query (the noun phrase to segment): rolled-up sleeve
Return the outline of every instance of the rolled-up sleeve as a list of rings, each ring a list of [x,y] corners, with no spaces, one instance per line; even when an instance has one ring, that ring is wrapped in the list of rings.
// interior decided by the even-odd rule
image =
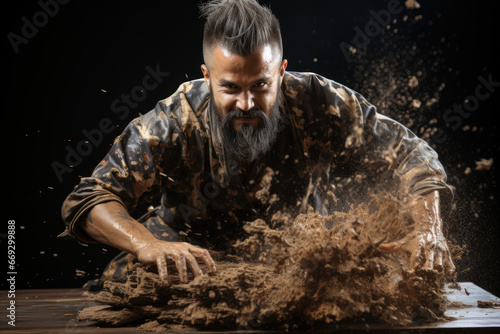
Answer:
[[[144,126],[140,123],[140,119],[136,119],[130,123],[121,135],[117,137],[109,152],[94,170],[91,177],[82,178],[80,182],[68,196],[63,203],[61,211],[63,220],[67,229],[58,237],[65,238],[71,238],[83,243],[94,242],[94,240],[84,233],[79,226],[79,222],[86,217],[89,211],[95,206],[102,203],[113,201],[119,202],[131,213],[141,199],[151,197],[160,192],[161,186],[161,179],[158,174],[152,149],[150,145],[151,140],[148,136]]]

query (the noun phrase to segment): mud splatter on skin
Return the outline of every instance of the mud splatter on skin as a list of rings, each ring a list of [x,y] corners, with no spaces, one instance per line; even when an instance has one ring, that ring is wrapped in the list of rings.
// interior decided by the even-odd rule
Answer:
[[[431,270],[406,271],[403,259],[378,250],[378,244],[396,240],[410,231],[413,225],[405,211],[405,204],[388,197],[382,200],[377,198],[348,212],[324,216],[312,211],[293,217],[285,213],[276,213],[269,223],[259,219],[244,225],[248,236],[234,244],[235,254],[213,254],[218,264],[218,272],[197,277],[187,284],[181,284],[175,276],[170,286],[163,285],[154,269],[136,265],[129,275],[127,282],[106,281],[102,291],[91,296],[96,301],[106,306],[83,309],[77,319],[94,321],[107,325],[143,324],[142,329],[153,330],[181,325],[198,329],[271,329],[318,328],[350,321],[369,323],[378,322],[397,325],[406,325],[416,321],[441,321],[447,304],[443,289],[444,279],[438,272]]]

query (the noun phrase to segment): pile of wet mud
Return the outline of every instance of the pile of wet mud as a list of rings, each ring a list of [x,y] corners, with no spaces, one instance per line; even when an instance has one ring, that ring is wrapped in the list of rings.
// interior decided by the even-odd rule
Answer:
[[[406,209],[406,204],[389,197],[382,199],[377,198],[346,213],[336,213],[326,216],[310,211],[294,217],[278,211],[268,222],[260,219],[247,223],[244,228],[248,236],[234,243],[235,254],[212,253],[219,271],[198,276],[186,284],[181,284],[176,276],[171,276],[170,286],[161,282],[154,267],[148,268],[138,264],[130,271],[126,282],[106,280],[102,291],[89,295],[101,305],[88,307],[79,312],[78,319],[110,326],[139,325],[140,329],[154,331],[182,326],[198,329],[277,329],[318,328],[347,322],[407,325],[417,321],[442,321],[446,305],[443,276],[434,270],[417,270],[411,273],[405,266],[405,258],[378,250],[379,244],[398,240],[411,231],[414,225]]]

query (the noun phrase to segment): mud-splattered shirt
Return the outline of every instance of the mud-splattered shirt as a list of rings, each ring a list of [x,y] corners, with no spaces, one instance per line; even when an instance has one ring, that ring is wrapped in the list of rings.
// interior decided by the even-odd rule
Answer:
[[[387,190],[400,197],[415,194],[424,194],[436,189],[441,190],[444,208],[453,194],[453,188],[446,183],[446,175],[435,151],[425,142],[399,123],[381,114],[358,93],[336,82],[312,73],[286,72],[281,89],[284,101],[285,124],[271,150],[255,162],[253,169],[240,178],[240,169],[225,156],[219,128],[209,107],[209,90],[203,79],[186,82],[171,96],[157,103],[152,111],[133,120],[115,141],[109,152],[95,169],[90,177],[83,178],[63,203],[62,214],[67,229],[63,234],[83,242],[93,242],[78,226],[93,206],[110,201],[119,201],[135,216],[134,210],[140,201],[150,201],[155,196],[161,194],[161,203],[139,220],[145,222],[152,217],[178,231],[188,240],[218,234],[227,229],[239,230],[243,221],[271,214],[284,206],[299,211],[311,206],[320,211],[341,210],[364,199],[371,193]],[[147,225],[156,236],[162,238],[166,234],[154,228],[159,224]]]

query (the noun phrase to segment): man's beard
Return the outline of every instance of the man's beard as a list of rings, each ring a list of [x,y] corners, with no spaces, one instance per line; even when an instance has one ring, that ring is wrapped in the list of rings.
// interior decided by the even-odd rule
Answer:
[[[214,114],[220,130],[222,138],[223,146],[228,157],[238,161],[251,162],[256,160],[262,155],[266,153],[270,150],[283,126],[283,116],[280,110],[282,103],[282,99],[281,92],[278,90],[277,98],[268,117],[263,110],[257,109],[253,109],[246,111],[239,109],[231,110],[224,117],[215,104],[211,87],[210,88],[210,107]],[[249,123],[242,123],[238,132],[232,125],[234,118],[245,116],[256,117],[260,119],[256,129]]]

